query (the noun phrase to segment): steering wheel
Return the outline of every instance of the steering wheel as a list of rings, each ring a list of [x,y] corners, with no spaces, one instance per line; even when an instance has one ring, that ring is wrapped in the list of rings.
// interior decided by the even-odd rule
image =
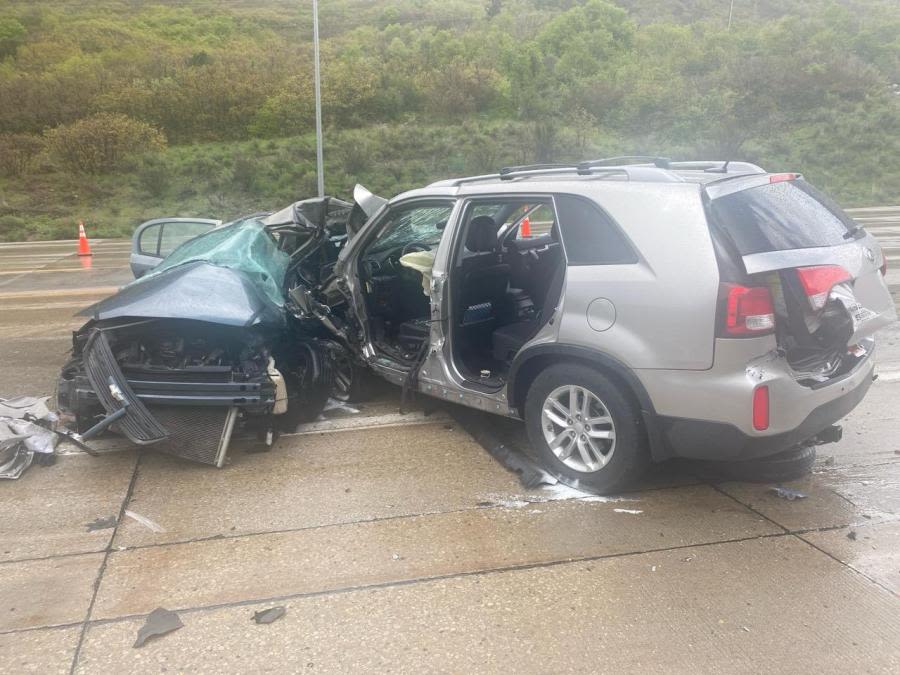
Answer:
[[[431,246],[421,242],[410,242],[405,245],[402,249],[400,255],[401,257],[406,254],[415,251],[413,250],[422,251],[431,251]]]

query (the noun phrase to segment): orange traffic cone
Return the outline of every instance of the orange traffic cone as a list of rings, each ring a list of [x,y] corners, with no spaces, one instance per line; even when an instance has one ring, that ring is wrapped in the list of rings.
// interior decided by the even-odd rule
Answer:
[[[88,240],[86,236],[84,225],[83,221],[79,221],[79,228],[78,256],[91,256],[92,254]]]
[[[521,221],[520,232],[520,238],[527,238],[531,237],[530,220],[527,216]]]

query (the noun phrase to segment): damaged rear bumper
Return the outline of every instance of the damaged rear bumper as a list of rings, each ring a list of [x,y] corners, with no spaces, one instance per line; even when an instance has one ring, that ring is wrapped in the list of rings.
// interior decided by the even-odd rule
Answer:
[[[750,436],[735,426],[727,423],[662,416],[657,416],[657,427],[672,456],[704,460],[724,460],[735,461],[756,459],[776,454],[803,443],[818,443],[817,436],[823,435],[821,442],[839,439],[839,434],[828,433],[833,424],[847,415],[862,401],[873,381],[870,373],[855,387],[838,397],[814,409],[799,426],[790,431],[764,436]]]

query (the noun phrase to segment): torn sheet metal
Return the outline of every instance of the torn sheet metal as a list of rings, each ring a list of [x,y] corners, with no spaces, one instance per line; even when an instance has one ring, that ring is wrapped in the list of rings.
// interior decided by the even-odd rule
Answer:
[[[54,452],[59,440],[59,436],[51,430],[32,422],[19,419],[4,419],[0,416],[0,422],[4,422],[10,430],[23,437],[23,443],[31,452],[52,455]]]
[[[164,635],[179,629],[184,625],[177,613],[161,607],[154,610],[147,616],[145,624],[139,630],[133,648],[140,648],[152,637]]]
[[[254,613],[251,619],[258,624],[269,624],[283,617],[286,612],[286,608],[283,606],[277,606]]]
[[[114,516],[109,516],[105,517],[99,517],[89,523],[85,523],[86,531],[90,532],[114,528],[117,524],[117,518]]]
[[[4,422],[0,420],[0,478],[13,480],[19,478],[31,464],[33,460],[33,452],[27,448],[24,442],[29,436],[16,433]]]
[[[17,419],[24,419],[29,415],[39,419],[44,419],[51,415],[47,402],[50,397],[28,397],[23,396],[19,397],[4,399],[0,398],[0,417],[5,417]]]

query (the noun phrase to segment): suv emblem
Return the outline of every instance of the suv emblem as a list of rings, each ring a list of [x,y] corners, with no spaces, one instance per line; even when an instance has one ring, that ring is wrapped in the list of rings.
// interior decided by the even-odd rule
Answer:
[[[874,253],[871,249],[866,247],[863,250],[865,256],[870,262],[874,262],[875,261],[875,257]]]

